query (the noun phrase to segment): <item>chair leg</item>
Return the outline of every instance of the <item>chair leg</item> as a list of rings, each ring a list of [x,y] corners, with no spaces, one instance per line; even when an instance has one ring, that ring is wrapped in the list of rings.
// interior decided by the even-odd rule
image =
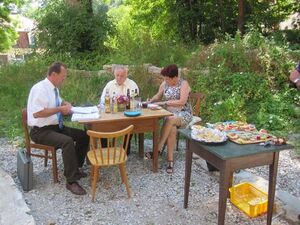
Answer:
[[[92,187],[93,184],[94,170],[94,166],[91,165],[90,170],[90,181]]]
[[[58,179],[57,164],[56,150],[55,148],[52,152],[52,167],[53,175],[54,183],[58,183]]]
[[[44,163],[44,167],[47,167],[48,161],[48,152],[49,151],[45,150],[45,154]],[[53,154],[52,155],[53,157]]]
[[[127,176],[126,172],[126,168],[125,163],[123,163],[119,165],[121,177],[125,184],[128,196],[128,198],[131,198],[131,194],[130,190]]]
[[[91,173],[90,180],[92,186],[92,184],[95,171],[97,171],[98,175],[97,182],[101,181],[100,180],[101,175],[100,168],[101,167],[96,167],[99,169],[95,170],[94,172],[93,166],[91,166],[90,175]]]
[[[121,177],[121,178],[122,183],[126,182],[124,180],[122,169],[122,164],[119,164],[119,169]]]
[[[96,189],[98,177],[98,170],[99,168],[95,166],[91,166],[93,167],[93,174],[92,189],[92,202],[96,201],[95,200]]]
[[[176,151],[179,151],[179,143],[180,135],[178,131],[177,133],[177,137],[176,140],[177,138]]]

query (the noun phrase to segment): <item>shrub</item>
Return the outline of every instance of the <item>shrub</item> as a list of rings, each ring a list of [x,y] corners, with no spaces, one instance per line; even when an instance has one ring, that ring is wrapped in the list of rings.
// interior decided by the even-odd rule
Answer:
[[[107,9],[103,7],[98,12],[94,13],[90,12],[88,8],[83,4],[79,4],[72,6],[68,5],[64,0],[56,0],[54,1],[49,1],[46,6],[40,11],[38,20],[39,20],[36,33],[37,33],[38,46],[46,50],[49,54],[58,53],[66,53],[72,56],[76,56],[76,54],[86,52],[92,52],[96,51],[99,55],[103,55],[107,53],[107,49],[104,44],[109,35],[113,33],[114,29],[106,13]]]

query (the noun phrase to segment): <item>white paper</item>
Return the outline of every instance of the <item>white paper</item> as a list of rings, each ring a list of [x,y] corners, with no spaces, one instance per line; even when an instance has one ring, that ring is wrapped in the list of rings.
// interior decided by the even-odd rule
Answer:
[[[98,112],[98,110],[97,106],[92,106],[90,107],[72,107],[71,109],[73,113],[85,114],[89,114]]]
[[[73,113],[72,118],[71,116],[71,121],[77,121],[91,119],[96,119],[100,118],[100,116],[98,112],[94,113],[85,114],[79,113]]]

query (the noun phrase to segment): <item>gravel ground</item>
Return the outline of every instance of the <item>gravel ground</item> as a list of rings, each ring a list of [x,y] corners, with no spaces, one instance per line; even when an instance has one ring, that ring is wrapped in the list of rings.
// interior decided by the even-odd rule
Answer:
[[[189,203],[188,210],[183,209],[184,164],[184,150],[175,153],[175,170],[173,175],[168,175],[165,171],[166,163],[164,154],[160,159],[159,173],[151,173],[151,161],[140,159],[133,144],[132,151],[127,162],[127,170],[132,191],[132,198],[128,199],[124,185],[122,185],[117,168],[107,168],[101,170],[101,180],[98,184],[95,203],[91,202],[89,178],[80,179],[80,184],[87,190],[88,194],[84,196],[75,196],[65,189],[65,179],[62,175],[63,166],[60,151],[58,155],[59,175],[60,184],[53,184],[52,179],[51,166],[44,168],[42,159],[33,158],[34,168],[34,190],[27,192],[23,192],[16,174],[16,155],[17,149],[8,143],[3,137],[0,141],[0,167],[10,174],[23,194],[37,225],[56,225],[126,224],[143,224],[148,225],[155,224],[185,224],[210,225],[217,224],[218,200],[218,177],[216,173],[211,174],[198,163],[193,163]],[[292,151],[283,151],[280,155],[277,187],[300,198],[300,167],[299,160]],[[237,209],[228,200],[226,214],[226,224],[260,225],[266,223],[266,215],[251,219]],[[266,166],[247,170],[266,179],[269,173]],[[284,225],[289,223],[280,217],[278,217],[273,221],[273,225]],[[151,148],[151,142],[146,139],[145,146],[146,150]],[[84,167],[85,171],[88,172],[88,167]],[[182,141],[181,148],[185,145]]]

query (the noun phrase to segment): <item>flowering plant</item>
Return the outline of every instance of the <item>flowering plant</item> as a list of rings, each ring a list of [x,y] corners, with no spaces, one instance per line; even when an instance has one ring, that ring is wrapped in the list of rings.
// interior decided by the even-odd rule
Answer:
[[[120,104],[126,104],[129,100],[126,95],[121,95],[117,97],[117,103]]]

